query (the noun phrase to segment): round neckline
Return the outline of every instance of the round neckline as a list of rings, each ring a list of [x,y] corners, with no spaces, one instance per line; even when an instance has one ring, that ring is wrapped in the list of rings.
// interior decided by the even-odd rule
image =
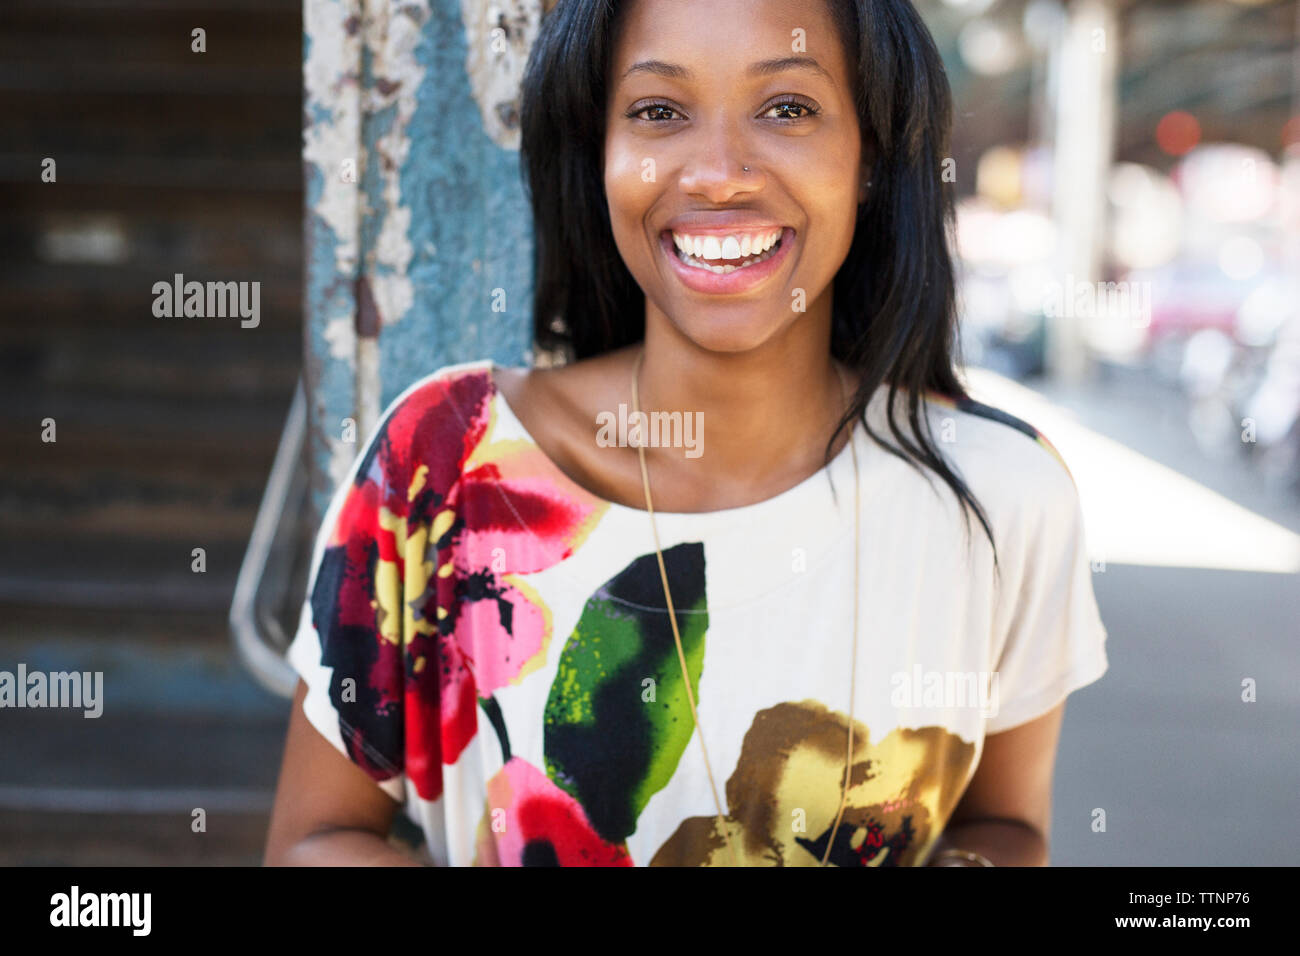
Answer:
[[[842,475],[849,477],[845,484],[851,493],[852,447],[856,442],[860,471],[865,451],[860,442],[861,428],[854,426],[850,439],[828,463],[794,485],[766,499],[730,508],[698,512],[664,511],[654,509],[654,518],[672,524],[691,522],[715,524],[729,524],[753,520],[768,512],[777,512],[808,497],[815,483],[828,477],[837,488],[836,479]],[[612,513],[635,516],[642,520],[649,514],[648,510],[615,502],[583,487],[565,472],[540,445],[529,429],[525,426],[496,382],[495,374],[498,369],[509,371],[530,371],[526,369],[508,369],[488,359],[486,366],[493,401],[499,403],[499,409],[511,418],[516,429],[537,452],[549,470],[569,487],[601,503]]]

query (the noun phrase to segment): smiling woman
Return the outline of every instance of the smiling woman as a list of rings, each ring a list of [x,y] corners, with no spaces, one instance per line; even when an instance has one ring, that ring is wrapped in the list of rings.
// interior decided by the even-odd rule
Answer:
[[[383,841],[399,803],[424,834],[428,861],[454,865],[972,865],[1046,863],[1052,770],[1064,699],[1107,669],[1073,480],[1049,442],[1029,424],[969,399],[956,376],[950,196],[941,177],[951,112],[945,75],[928,32],[906,0],[561,0],[544,21],[523,83],[522,154],[537,238],[536,343],[560,359],[544,369],[502,369],[486,361],[446,367],[413,384],[391,404],[324,515],[291,659],[301,676],[267,853],[269,862],[403,862]],[[688,448],[632,436],[656,415],[707,424],[709,441]]]
[[[641,4],[621,8],[622,18],[615,22],[603,151],[603,181],[613,239],[647,304],[647,331],[662,322],[708,351],[730,353],[760,348],[776,339],[807,338],[808,327],[830,328],[832,280],[849,251],[870,178],[870,162],[856,110],[853,66],[827,8],[791,3],[765,5],[769,16],[746,18],[739,7],[732,11]],[[706,17],[720,17],[736,24],[733,43],[720,47],[707,41]],[[766,250],[774,239],[775,249],[767,260],[728,273],[724,260],[744,262],[745,246]],[[672,48],[683,63],[652,58]],[[796,290],[803,290],[805,308],[794,309]],[[755,50],[790,54],[755,59]],[[689,258],[675,251],[689,243]]]

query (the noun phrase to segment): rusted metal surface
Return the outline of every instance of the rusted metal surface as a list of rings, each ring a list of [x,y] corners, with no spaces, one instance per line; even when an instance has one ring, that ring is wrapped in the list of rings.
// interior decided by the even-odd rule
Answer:
[[[305,0],[303,57],[306,275],[305,375],[309,400],[312,504],[319,516],[387,405],[409,385],[442,365],[485,358],[511,366],[527,362],[533,281],[531,219],[519,175],[518,85],[542,16],[555,0],[405,0]]]

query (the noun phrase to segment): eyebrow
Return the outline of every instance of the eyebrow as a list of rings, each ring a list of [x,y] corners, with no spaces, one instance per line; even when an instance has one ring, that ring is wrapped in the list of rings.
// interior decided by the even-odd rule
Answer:
[[[747,75],[756,77],[773,75],[790,70],[802,70],[816,73],[833,82],[833,77],[811,56],[787,56],[755,62],[747,71]],[[636,62],[623,75],[623,80],[635,73],[648,73],[671,79],[689,81],[694,78],[693,72],[682,66],[658,60],[651,59]]]

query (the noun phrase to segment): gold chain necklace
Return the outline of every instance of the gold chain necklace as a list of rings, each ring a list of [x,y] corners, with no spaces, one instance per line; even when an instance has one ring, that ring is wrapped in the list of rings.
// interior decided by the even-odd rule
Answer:
[[[643,441],[637,445],[644,492],[661,580],[686,692],[717,813],[718,824],[724,837],[732,865],[736,865],[736,859],[705,744],[703,729],[699,719],[676,617],[655,520]],[[853,711],[856,670],[859,598],[860,482],[853,428],[855,421],[848,436],[854,469],[854,546],[853,599],[853,634],[851,654],[847,747],[838,810],[827,837],[827,846],[820,865],[826,866],[845,809],[853,749]],[[631,385],[633,413],[639,418],[638,378],[644,357],[644,346],[634,364]],[[843,379],[838,370],[843,394]]]

